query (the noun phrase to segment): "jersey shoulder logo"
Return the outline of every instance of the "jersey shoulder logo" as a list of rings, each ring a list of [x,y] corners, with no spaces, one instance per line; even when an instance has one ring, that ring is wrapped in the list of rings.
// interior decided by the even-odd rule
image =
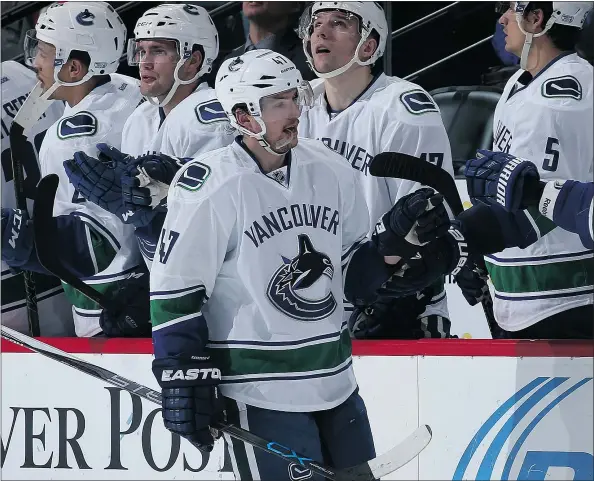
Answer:
[[[282,257],[283,264],[276,270],[268,284],[267,297],[276,308],[291,318],[302,321],[315,321],[323,319],[332,314],[337,307],[337,303],[331,290],[334,268],[330,259],[327,255],[316,250],[308,236],[302,233],[298,237],[298,254],[292,258]]]
[[[546,98],[572,98],[578,101],[582,99],[582,87],[579,81],[573,76],[568,75],[559,77],[547,79],[542,85],[541,90],[542,95]]]
[[[211,173],[211,168],[207,165],[197,161],[193,161],[188,166],[176,182],[175,186],[191,191],[197,191],[202,187],[209,177]]]
[[[411,91],[405,92],[400,95],[400,100],[411,114],[418,115],[431,112],[439,112],[438,108],[429,94],[422,90],[413,90]]]
[[[98,122],[96,117],[89,112],[81,112],[68,117],[62,118],[59,122],[57,127],[58,131],[58,137],[63,140],[75,137],[84,136],[92,136],[98,131]]]
[[[216,122],[224,121],[228,120],[223,108],[220,103],[216,100],[209,100],[209,101],[198,104],[195,108],[196,115],[199,122],[204,124],[208,124]]]

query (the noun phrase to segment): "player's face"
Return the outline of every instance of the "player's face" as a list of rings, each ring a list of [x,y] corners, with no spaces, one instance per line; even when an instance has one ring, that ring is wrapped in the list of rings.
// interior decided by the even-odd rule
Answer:
[[[296,88],[291,90],[263,98],[260,103],[261,105],[261,116],[266,126],[266,130],[265,139],[270,145],[272,149],[279,153],[284,153],[297,145],[297,129],[301,112],[299,93]]]
[[[515,11],[515,2],[510,2],[509,7],[500,17],[499,22],[502,25],[505,36],[505,50],[520,57],[525,40],[525,36],[520,29],[517,21],[517,17]],[[523,22],[523,27],[525,31],[530,31],[530,29]]]
[[[37,80],[41,82],[44,92],[54,84],[54,63],[56,50],[54,46],[48,43],[42,41],[38,41],[36,46],[35,55],[33,61],[33,66],[36,70],[37,76]]]
[[[352,59],[360,39],[358,18],[351,14],[340,11],[324,11],[315,14],[311,22],[310,45],[311,53],[315,67],[318,72],[325,73],[333,71],[344,66]]]
[[[179,59],[176,42],[167,40],[141,40],[136,43],[135,56],[135,61],[139,64],[140,84],[140,89],[143,96],[158,97],[165,96],[173,86],[174,80],[174,73],[176,65]]]

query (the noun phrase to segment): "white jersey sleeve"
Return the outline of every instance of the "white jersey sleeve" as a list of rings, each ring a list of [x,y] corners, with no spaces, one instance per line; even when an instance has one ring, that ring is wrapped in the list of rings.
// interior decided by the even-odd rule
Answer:
[[[207,152],[229,145],[234,139],[237,133],[230,125],[222,107],[216,98],[214,89],[208,87],[207,83],[201,83],[197,90],[173,109],[166,118],[162,127],[160,152],[181,157],[196,157]]]
[[[160,148],[162,136],[161,124],[162,122],[160,108],[151,104],[147,101],[142,101],[127,119],[123,127],[122,132],[121,151],[134,157],[146,154],[154,151],[158,152]]]

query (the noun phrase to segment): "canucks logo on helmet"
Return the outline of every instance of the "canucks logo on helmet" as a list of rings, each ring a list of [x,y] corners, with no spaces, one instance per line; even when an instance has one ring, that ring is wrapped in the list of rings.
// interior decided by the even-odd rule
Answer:
[[[334,272],[334,268],[329,257],[315,249],[309,237],[301,233],[298,237],[298,255],[291,259],[283,256],[283,264],[277,269],[268,285],[267,296],[274,306],[289,317],[303,321],[316,321],[328,317],[337,308],[337,303],[331,291],[331,283]]]

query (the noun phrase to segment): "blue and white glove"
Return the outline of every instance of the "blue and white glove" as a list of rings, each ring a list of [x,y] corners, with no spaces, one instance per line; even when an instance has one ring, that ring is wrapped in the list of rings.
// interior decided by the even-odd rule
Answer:
[[[494,152],[486,150],[478,150],[475,158],[467,161],[465,171],[468,193],[473,203],[480,202],[489,205],[500,204],[507,212],[515,212],[537,203],[542,191],[539,174],[536,166],[530,161],[502,152]]]
[[[100,143],[96,145],[99,152],[98,158],[91,157],[84,152],[76,152],[73,158],[63,162],[66,173],[71,183],[82,197],[124,220],[126,210],[122,198],[121,177],[129,162],[135,159],[104,143]]]
[[[221,381],[221,372],[213,363],[208,355],[202,353],[196,355],[161,358],[153,359],[152,370],[162,390],[162,414],[165,427],[172,432],[186,438],[204,452],[210,452],[213,448],[214,440],[213,433],[210,428],[223,420],[224,402],[219,390],[219,385]]]
[[[379,253],[385,256],[398,256],[409,259],[415,256],[421,246],[436,238],[446,234],[450,225],[449,217],[443,203],[443,196],[428,188],[422,188],[403,197],[386,213],[376,225],[372,239],[376,246]]]
[[[27,211],[18,209],[2,208],[1,213],[2,258],[10,267],[18,270],[28,262],[34,249],[34,238],[33,225]]]
[[[121,178],[123,195],[123,201],[126,211],[132,215],[123,222],[132,223],[137,227],[144,227],[150,224],[156,215],[167,210],[166,202],[169,186],[177,172],[191,158],[180,158],[154,153],[138,157],[126,169]]]

